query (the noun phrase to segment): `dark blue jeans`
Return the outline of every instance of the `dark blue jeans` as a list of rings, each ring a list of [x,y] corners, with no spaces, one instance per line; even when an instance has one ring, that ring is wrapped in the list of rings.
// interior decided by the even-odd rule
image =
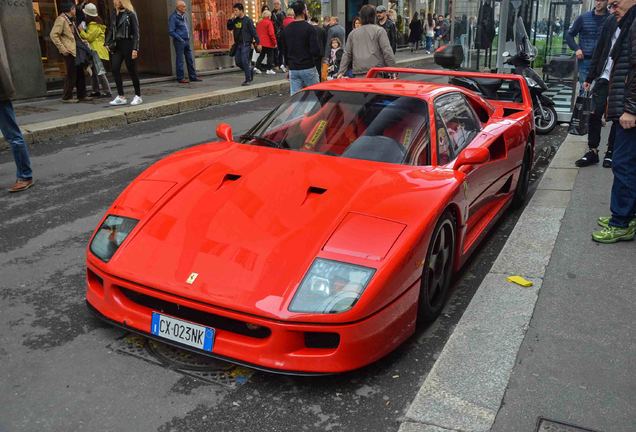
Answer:
[[[32,179],[32,173],[28,149],[25,142],[22,134],[16,121],[15,114],[11,101],[0,101],[0,131],[10,145],[13,154],[17,169],[16,178],[24,180],[28,180]]]
[[[176,70],[177,80],[180,80],[184,79],[184,56],[186,62],[188,73],[189,79],[193,80],[197,79],[196,71],[194,65],[193,54],[190,46],[189,41],[182,42],[175,39],[173,39],[174,49],[175,47],[176,63]]]
[[[614,178],[611,194],[611,209],[612,217],[610,221],[610,225],[620,227],[627,227],[629,222],[636,213],[636,128],[626,129],[622,128],[619,122],[615,120],[616,130],[616,135],[613,154],[612,167]]]
[[[245,75],[245,81],[248,82],[252,81],[251,53],[251,45],[242,43],[237,45],[235,56],[235,60],[236,66],[243,70]]]

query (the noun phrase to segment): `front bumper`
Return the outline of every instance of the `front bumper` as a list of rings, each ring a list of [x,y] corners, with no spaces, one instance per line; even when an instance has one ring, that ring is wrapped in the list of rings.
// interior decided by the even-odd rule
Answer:
[[[254,368],[278,373],[310,375],[340,373],[360,368],[377,360],[392,351],[414,332],[419,291],[418,284],[414,285],[388,306],[367,318],[353,323],[320,324],[279,321],[241,313],[198,302],[109,276],[89,264],[87,274],[87,291],[86,300],[89,307],[99,317],[122,328],[198,353]],[[213,351],[209,352],[190,347],[150,334],[151,317],[153,310],[207,326],[211,321],[216,331]],[[320,339],[322,334],[330,337]]]

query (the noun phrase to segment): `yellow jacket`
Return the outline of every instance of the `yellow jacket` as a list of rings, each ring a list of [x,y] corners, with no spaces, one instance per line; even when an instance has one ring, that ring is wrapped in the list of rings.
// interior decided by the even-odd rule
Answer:
[[[74,58],[76,55],[76,46],[74,34],[68,19],[65,14],[61,14],[56,19],[50,33],[51,40],[62,55],[71,54]]]
[[[80,31],[80,36],[87,41],[88,41],[92,49],[97,52],[101,60],[109,60],[109,53],[105,45],[105,38],[106,26],[95,22],[90,22],[85,30]]]

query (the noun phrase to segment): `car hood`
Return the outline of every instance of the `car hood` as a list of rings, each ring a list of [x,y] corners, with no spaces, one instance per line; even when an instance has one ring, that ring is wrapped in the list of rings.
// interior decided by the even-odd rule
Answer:
[[[218,306],[279,319],[288,315],[287,306],[307,269],[333,235],[332,249],[358,259],[364,258],[364,242],[359,239],[348,247],[346,237],[355,237],[356,226],[373,230],[377,237],[369,258],[378,266],[409,223],[410,212],[405,207],[409,202],[426,200],[414,200],[414,191],[436,194],[452,181],[452,175],[408,167],[237,144],[186,182],[156,211],[146,218],[112,259],[109,266],[118,276],[150,287]],[[188,283],[196,272],[196,278]]]

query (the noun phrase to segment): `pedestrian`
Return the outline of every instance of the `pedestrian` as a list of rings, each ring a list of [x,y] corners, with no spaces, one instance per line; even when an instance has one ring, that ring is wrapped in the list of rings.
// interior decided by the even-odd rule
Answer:
[[[316,69],[315,59],[320,55],[320,48],[316,31],[312,25],[307,22],[308,13],[304,1],[299,0],[291,5],[294,12],[294,21],[290,23],[283,29],[285,56],[287,60],[287,65],[289,69],[290,91],[292,95],[304,88],[319,82],[319,75]]]
[[[99,17],[97,8],[93,3],[89,3],[84,6],[85,22],[85,29],[80,31],[80,36],[89,43],[91,48],[94,52],[93,57],[93,63],[91,79],[92,88],[92,92],[90,96],[95,97],[105,96],[111,98],[112,94],[106,72],[106,66],[108,66],[110,58],[109,52],[105,46],[105,39],[106,27],[103,22],[103,20]]]
[[[271,3],[273,7],[271,19],[273,23],[276,37],[276,47],[274,50],[274,66],[278,68],[283,72],[286,72],[286,69],[284,65],[283,50],[281,48],[281,40],[282,36],[283,22],[285,18],[285,12],[281,8],[281,0],[275,0]]]
[[[286,16],[284,20],[283,21],[283,29],[285,28],[291,23],[295,20],[295,15],[294,11],[291,7],[286,10]]]
[[[610,69],[606,120],[617,122],[612,164],[612,170],[614,175],[610,203],[611,217],[599,217],[598,222],[603,228],[592,233],[592,240],[603,243],[613,243],[623,240],[632,240],[636,233],[636,18],[636,0],[615,0],[611,2],[617,7],[614,13],[618,20],[618,30],[612,38],[612,45],[605,69]]]
[[[362,26],[362,24],[361,20],[359,16],[355,16],[352,20],[352,29],[356,29]]]
[[[246,86],[252,82],[253,78],[253,73],[251,63],[252,44],[260,45],[260,41],[254,24],[251,18],[245,15],[243,4],[237,3],[233,5],[233,18],[230,18],[227,23],[227,29],[233,32],[234,40],[234,44],[232,48],[234,52],[235,62],[237,66],[244,71],[245,79],[241,85]]]
[[[277,47],[277,42],[274,25],[271,18],[272,14],[269,10],[264,10],[261,19],[256,26],[256,31],[258,35],[262,49],[257,59],[254,72],[259,73],[263,71],[267,74],[274,75],[275,71],[273,70],[274,64],[275,51]],[[265,57],[267,55],[267,64],[264,68],[262,63]]]
[[[345,30],[343,26],[339,24],[339,18],[336,16],[329,17],[328,25],[326,29],[326,34],[327,42],[325,48],[325,56],[329,57],[332,46],[332,42],[334,38],[338,38],[341,42],[345,41]]]
[[[139,21],[133,6],[130,0],[113,0],[114,11],[112,12],[106,40],[106,45],[111,54],[112,72],[114,76],[118,93],[118,96],[110,102],[110,105],[124,105],[128,103],[127,99],[124,92],[121,71],[121,65],[125,61],[127,70],[133,83],[135,95],[130,105],[138,105],[144,102],[141,96],[140,84],[137,69],[137,61],[139,54],[140,34]]]
[[[386,7],[383,5],[379,5],[376,9],[377,20],[377,24],[381,27],[386,31],[393,54],[395,54],[397,50],[397,29],[396,25],[388,16]],[[363,27],[365,24],[364,19],[362,19]],[[361,19],[362,17],[362,13],[360,13]]]
[[[330,80],[335,78],[338,76],[341,62],[344,51],[342,47],[342,43],[341,38],[335,37],[331,39],[331,47],[329,52],[328,63],[328,79]]]
[[[450,37],[450,25],[449,21],[445,20],[443,15],[438,15],[438,21],[436,38],[439,42],[439,45],[441,45],[448,42]]]
[[[0,27],[0,130],[3,136],[9,144],[13,155],[16,167],[16,182],[7,190],[12,193],[23,191],[31,187],[34,183],[30,161],[29,152],[23,136],[17,123],[14,109],[11,100],[15,96],[15,92],[10,71],[2,31]]]
[[[327,52],[326,49],[327,44],[326,37],[327,32],[324,27],[320,23],[318,17],[311,17],[310,22],[314,27],[315,32],[319,49],[319,55],[315,59],[315,66],[317,70],[319,77],[320,81],[326,80],[327,70],[326,62],[324,60]],[[324,70],[323,69],[323,64],[325,65]]]
[[[422,38],[423,30],[423,26],[420,20],[417,12],[415,12],[411,21],[409,24],[409,37],[408,41],[411,46],[411,52],[417,51],[420,42]]]
[[[433,17],[431,13],[427,13],[426,21],[425,19],[424,23],[424,27],[423,29],[426,40],[425,50],[428,55],[432,51],[433,45],[434,33],[435,23]]]
[[[577,59],[579,84],[582,85],[588,74],[591,60],[593,52],[600,35],[600,30],[607,16],[607,0],[595,0],[593,10],[585,12],[578,16],[570,28],[565,34],[565,38],[568,45],[575,53]],[[578,35],[578,44],[575,39]]]
[[[607,67],[607,60],[616,34],[618,23],[615,16],[610,15],[604,22],[599,34],[599,39],[590,61],[588,74],[583,83],[583,89],[588,92],[591,88],[592,105],[588,125],[588,151],[574,163],[578,167],[584,167],[597,164],[599,160],[598,149],[600,144],[603,116],[606,109],[610,71]],[[607,145],[607,150],[603,159],[603,167],[610,168],[612,164],[612,156],[616,130],[616,122],[612,122],[611,128]],[[609,11],[615,11],[614,7],[610,4]]]
[[[185,1],[181,0],[177,0],[175,10],[169,17],[169,34],[172,38],[175,51],[176,65],[176,78],[179,83],[184,84],[191,82],[198,82],[203,81],[198,78],[195,68],[192,50],[190,44],[190,28],[188,24],[187,7]],[[185,79],[184,72],[184,56],[187,68],[189,80]]]
[[[84,10],[87,4],[91,4],[86,0],[82,0],[78,2],[77,1],[76,10],[76,19],[77,27],[80,29],[84,30],[88,23],[85,22],[86,18],[86,15]]]
[[[360,17],[362,26],[354,30],[349,34],[340,66],[340,72],[338,77],[342,77],[347,70],[351,68],[354,76],[359,76],[366,75],[369,69],[376,67],[395,66],[396,62],[387,32],[380,26],[375,24],[376,14],[375,6],[370,5],[364,5],[360,11]]]
[[[79,101],[90,101],[92,98],[86,96],[86,88],[84,67],[84,63],[78,64],[76,62],[78,54],[77,46],[81,41],[74,21],[76,13],[76,6],[71,2],[66,2],[61,5],[61,14],[56,18],[49,37],[63,57],[66,69],[62,102],[67,103],[75,103]],[[77,99],[73,99],[73,91],[75,87]]]

